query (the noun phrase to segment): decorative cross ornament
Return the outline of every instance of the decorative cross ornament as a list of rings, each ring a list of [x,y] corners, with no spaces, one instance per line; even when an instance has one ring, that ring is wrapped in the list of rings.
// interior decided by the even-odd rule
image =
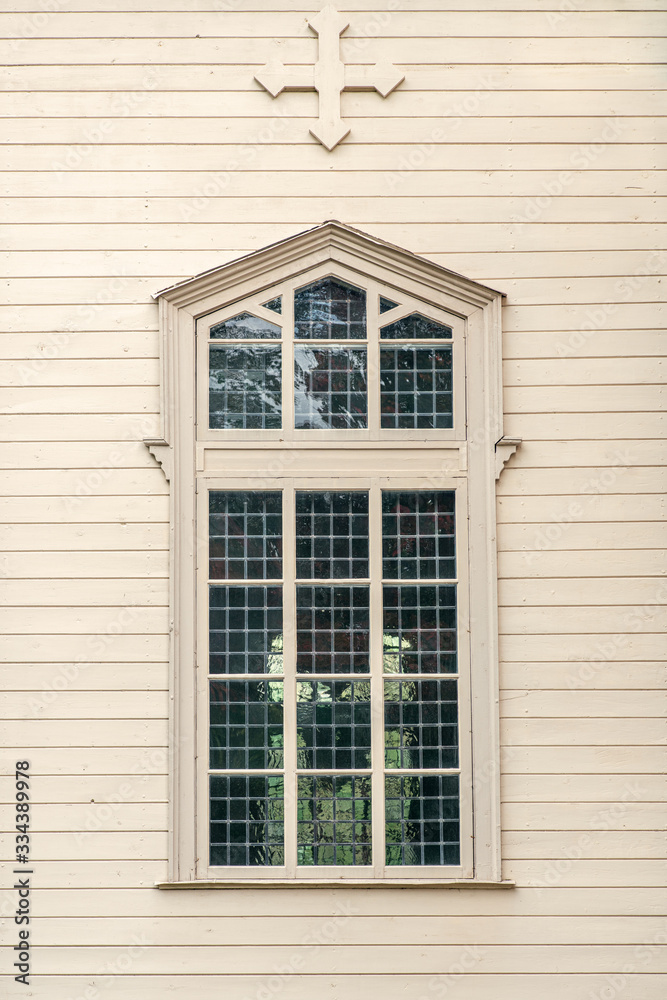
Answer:
[[[349,26],[349,18],[337,12],[332,6],[327,6],[308,21],[309,27],[318,35],[319,57],[314,66],[292,66],[289,70],[277,60],[270,62],[254,77],[275,99],[283,90],[309,91],[314,89],[319,94],[319,116],[316,124],[309,132],[330,151],[350,132],[350,128],[340,118],[340,96],[343,90],[367,91],[375,89],[384,99],[404,80],[404,75],[393,64],[381,63],[371,66],[346,66],[340,59],[339,38]]]

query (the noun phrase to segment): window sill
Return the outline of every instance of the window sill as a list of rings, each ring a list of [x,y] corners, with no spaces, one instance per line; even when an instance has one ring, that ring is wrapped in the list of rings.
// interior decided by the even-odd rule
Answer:
[[[390,889],[414,887],[421,888],[454,888],[501,889],[514,888],[517,884],[511,880],[444,879],[440,880],[426,878],[422,880],[418,879],[291,879],[206,880],[172,881],[159,882],[154,885],[159,889],[247,889],[251,888],[308,889],[337,887],[346,889],[351,887],[366,888]]]

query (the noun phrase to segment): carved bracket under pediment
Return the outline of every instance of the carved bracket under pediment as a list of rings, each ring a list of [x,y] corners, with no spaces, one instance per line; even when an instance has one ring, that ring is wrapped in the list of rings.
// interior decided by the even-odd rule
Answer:
[[[151,454],[159,464],[168,482],[172,482],[173,468],[173,452],[166,440],[159,438],[145,438],[144,443]]]
[[[496,481],[498,480],[506,464],[515,453],[522,442],[521,438],[502,437],[495,445],[496,465]]]

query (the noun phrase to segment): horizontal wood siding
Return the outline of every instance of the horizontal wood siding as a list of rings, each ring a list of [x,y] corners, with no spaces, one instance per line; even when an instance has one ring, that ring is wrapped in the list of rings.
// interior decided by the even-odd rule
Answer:
[[[0,16],[0,87],[3,298],[0,307],[1,630],[5,633],[0,668],[8,767],[0,778],[3,798],[12,799],[15,754],[32,762],[36,921],[33,996],[39,1000],[194,1000],[342,1000],[428,1000],[447,995],[462,1000],[600,1000],[611,995],[663,1000],[667,989],[667,927],[664,916],[665,841],[664,438],[665,129],[665,0],[455,0],[338,0],[352,21],[341,47],[347,63],[395,62],[407,76],[395,94],[346,93],[341,104],[352,134],[330,154],[309,135],[316,95],[288,92],[274,101],[252,78],[268,59],[312,63],[317,46],[306,20],[322,4],[296,0],[67,0],[14,0]],[[361,889],[157,891],[167,872],[169,486],[141,440],[158,434],[158,318],[152,292],[330,218],[336,218],[505,292],[503,345],[506,433],[525,441],[498,482],[503,872],[514,890]]]

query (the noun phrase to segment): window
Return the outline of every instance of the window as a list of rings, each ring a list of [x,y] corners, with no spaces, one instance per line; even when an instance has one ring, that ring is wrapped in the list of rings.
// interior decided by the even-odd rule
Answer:
[[[162,293],[164,439],[147,442],[172,481],[174,544],[173,611],[177,629],[173,645],[174,734],[172,884],[324,884],[499,883],[498,842],[494,510],[494,476],[516,444],[503,441],[497,384],[499,294],[335,223],[330,223]]]

